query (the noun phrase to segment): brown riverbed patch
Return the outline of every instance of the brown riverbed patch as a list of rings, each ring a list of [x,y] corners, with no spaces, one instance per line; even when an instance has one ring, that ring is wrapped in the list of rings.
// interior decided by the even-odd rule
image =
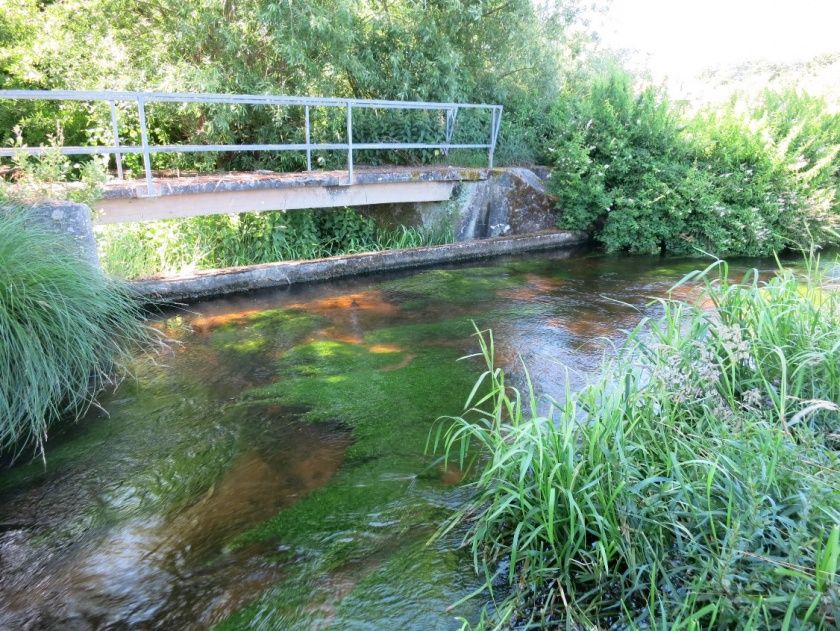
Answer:
[[[563,280],[530,273],[525,275],[524,282],[521,286],[514,288],[497,290],[497,296],[504,298],[522,301],[529,301],[551,293],[567,284]]]
[[[206,335],[215,329],[229,324],[241,325],[245,324],[255,316],[264,312],[264,309],[245,309],[247,310],[236,311],[220,314],[202,316],[198,316],[189,321],[194,332],[199,335]]]
[[[416,354],[408,354],[399,362],[394,364],[390,364],[381,368],[381,372],[391,372],[396,371],[402,369],[406,367],[416,358]]]
[[[360,345],[364,343],[364,339],[361,334],[357,333],[349,332],[340,329],[337,327],[333,326],[327,328],[316,330],[307,341],[334,341],[354,345]]]
[[[168,523],[163,530],[161,545],[168,548],[189,550],[194,554],[200,551],[208,533],[213,533],[214,540],[223,535],[230,536],[272,516],[280,509],[291,504],[313,490],[322,486],[333,476],[343,460],[345,450],[350,444],[349,433],[340,439],[332,438],[328,441],[319,440],[318,436],[314,436],[312,448],[292,459],[272,458],[255,449],[237,458],[223,475],[199,500]]]
[[[443,484],[449,486],[459,485],[464,479],[466,473],[459,467],[451,462],[439,467],[441,477],[440,479]]]
[[[613,337],[620,332],[620,328],[624,325],[621,318],[590,319],[582,316],[583,317],[573,319],[567,318],[550,318],[546,320],[546,325],[552,328],[562,329],[574,336],[586,340],[600,338],[609,338]],[[629,318],[626,324],[629,325],[632,321]]]
[[[400,310],[395,304],[386,300],[383,292],[376,290],[365,291],[320,298],[288,305],[288,308],[295,308],[332,319],[342,319],[347,314],[352,312],[384,316],[392,316]]]
[[[5,585],[0,604],[0,628],[108,628],[126,625],[150,628],[208,628],[276,583],[283,571],[282,564],[266,562],[265,555],[248,548],[228,553],[221,548],[239,533],[273,515],[329,481],[343,461],[351,436],[349,432],[331,430],[327,436],[317,425],[304,424],[295,429],[295,442],[311,445],[307,451],[296,450],[293,457],[253,448],[235,458],[219,479],[193,503],[171,517],[152,515],[134,518],[77,543],[42,565],[33,537],[27,530],[19,530],[17,539],[0,546],[0,567],[8,571],[5,561],[18,553],[22,565],[38,568],[26,573],[16,573],[14,584]],[[186,561],[200,571],[185,571]]]

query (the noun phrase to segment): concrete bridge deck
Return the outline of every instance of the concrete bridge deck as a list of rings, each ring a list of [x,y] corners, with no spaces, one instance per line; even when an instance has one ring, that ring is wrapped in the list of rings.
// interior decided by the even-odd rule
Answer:
[[[356,167],[351,185],[348,171],[316,171],[297,173],[254,172],[183,175],[160,173],[154,179],[154,195],[150,195],[145,180],[112,180],[104,185],[102,197],[93,206],[97,210],[95,222],[99,224],[154,220],[167,218],[249,211],[261,211],[340,207],[412,202],[436,202],[450,199],[454,186],[461,182],[487,180],[490,169],[464,168],[445,166],[401,167]]]

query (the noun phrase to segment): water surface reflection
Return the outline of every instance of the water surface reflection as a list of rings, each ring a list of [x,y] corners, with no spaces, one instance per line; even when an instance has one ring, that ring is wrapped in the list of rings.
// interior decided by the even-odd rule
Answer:
[[[500,363],[520,373],[518,357],[528,366],[538,391],[561,399],[568,379],[577,388],[606,351],[653,308],[650,298],[664,295],[674,282],[703,261],[602,256],[578,252],[541,254],[228,297],[192,305],[188,312],[166,315],[158,324],[179,344],[157,361],[138,360],[135,373],[80,424],[63,428],[49,441],[46,464],[21,464],[0,474],[0,628],[190,628],[260,626],[267,628],[459,628],[454,615],[475,616],[476,605],[446,609],[478,584],[455,538],[429,547],[424,544],[438,523],[464,497],[457,468],[444,468],[424,451],[426,437],[436,416],[459,413],[480,365],[456,360],[476,348],[471,322],[494,329]]]

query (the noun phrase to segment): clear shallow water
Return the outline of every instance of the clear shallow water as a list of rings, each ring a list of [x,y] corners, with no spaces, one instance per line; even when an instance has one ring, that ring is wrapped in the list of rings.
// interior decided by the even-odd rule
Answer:
[[[157,360],[137,359],[133,377],[102,399],[102,410],[93,410],[82,423],[63,428],[49,439],[46,467],[39,460],[0,471],[0,629],[242,628],[293,629],[458,629],[457,616],[475,617],[480,600],[448,609],[479,585],[468,558],[457,550],[457,537],[426,545],[437,525],[464,497],[457,468],[444,469],[424,448],[435,417],[459,413],[481,367],[477,360],[456,361],[477,349],[471,322],[495,330],[499,362],[521,377],[520,355],[540,392],[561,399],[568,379],[577,388],[609,348],[650,309],[650,297],[663,295],[682,275],[705,264],[700,260],[615,257],[569,252],[534,255],[205,301],[157,323],[178,344]]]

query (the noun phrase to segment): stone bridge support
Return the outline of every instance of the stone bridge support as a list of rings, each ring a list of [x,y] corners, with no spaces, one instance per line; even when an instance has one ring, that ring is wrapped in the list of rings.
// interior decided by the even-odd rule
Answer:
[[[61,241],[67,245],[70,253],[98,268],[99,264],[96,242],[93,231],[92,214],[91,208],[84,204],[70,201],[41,201],[27,205],[17,204],[8,206],[5,212],[25,212],[27,222],[40,229],[58,236]]]

